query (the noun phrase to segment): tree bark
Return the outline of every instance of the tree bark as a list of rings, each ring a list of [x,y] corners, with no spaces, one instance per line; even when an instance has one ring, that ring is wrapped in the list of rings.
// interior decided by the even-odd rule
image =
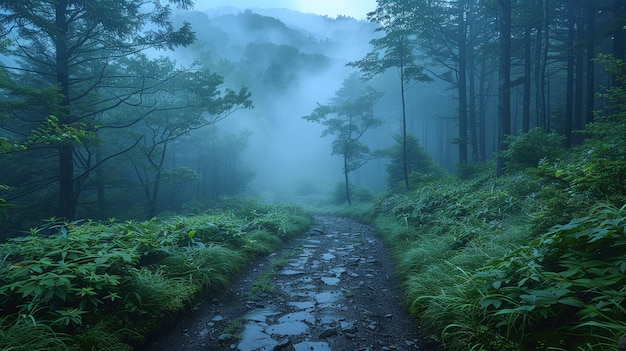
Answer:
[[[499,152],[506,149],[505,139],[511,132],[511,122],[510,118],[511,114],[510,79],[511,65],[510,67],[511,57],[511,0],[499,0],[500,8],[500,70],[499,101],[499,122],[500,127],[499,136]],[[504,172],[502,158],[498,156],[496,176],[502,176]]]
[[[347,155],[344,155],[344,173],[345,187],[345,191],[346,199],[349,205],[351,205],[352,204],[349,186],[349,177],[348,160]]]
[[[459,54],[458,61],[458,84],[457,82],[459,98],[459,136],[458,140],[459,144],[459,162],[461,165],[467,163],[468,143],[468,138],[467,133],[468,129],[467,112],[467,59],[466,44],[467,38],[466,9],[465,0],[458,0],[458,28],[459,32],[458,43]]]
[[[528,26],[525,28],[524,39],[524,71],[523,94],[522,128],[523,132],[528,132],[530,128],[530,120],[531,88],[532,52],[532,26]]]
[[[574,98],[574,71],[575,69],[574,62],[575,25],[575,11],[572,4],[568,8],[568,27],[566,51],[567,64],[566,81],[565,111],[563,118],[563,128],[562,132],[564,137],[564,146],[569,149],[572,145],[573,140],[572,135],[573,126]]]
[[[595,25],[596,9],[594,8],[595,0],[587,0],[587,34],[586,59],[586,101],[585,108],[586,114],[585,123],[589,123],[593,122],[595,105],[595,65],[593,60],[595,56]]]
[[[535,69],[535,83],[536,87],[535,92],[536,96],[535,100],[536,110],[537,126],[547,131],[550,129],[547,115],[546,100],[546,94],[545,90],[546,84],[546,72],[548,51],[549,47],[548,34],[548,0],[537,0],[537,8],[541,10],[541,21],[537,28],[536,36],[535,59],[536,64]]]
[[[486,119],[488,102],[489,98],[489,93],[487,90],[487,67],[486,60],[481,60],[479,91],[480,91],[479,110],[478,114],[479,116],[478,127],[478,131],[479,137],[478,137],[480,161],[485,161],[487,152],[486,144],[487,136]]]
[[[55,11],[55,23],[57,31],[55,38],[56,72],[56,81],[60,88],[60,93],[62,97],[60,104],[60,111],[63,116],[57,116],[62,124],[69,124],[71,121],[69,81],[69,53],[67,43],[67,38],[68,26],[66,20],[67,4],[66,0],[61,0],[56,4]],[[74,164],[73,155],[73,146],[68,143],[63,143],[59,148],[59,203],[58,216],[63,219],[69,221],[74,220],[75,207],[73,183]]]
[[[401,93],[402,115],[402,127],[403,149],[403,172],[406,191],[410,190],[409,176],[407,154],[407,128],[406,107],[405,86],[405,82],[404,61],[400,65],[400,83]],[[403,57],[403,53],[401,53],[401,57]],[[348,200],[350,204],[350,201],[348,196]]]

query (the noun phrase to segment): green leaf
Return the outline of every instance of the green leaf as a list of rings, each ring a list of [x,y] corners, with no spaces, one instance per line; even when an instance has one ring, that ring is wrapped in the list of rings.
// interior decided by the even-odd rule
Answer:
[[[502,300],[498,298],[486,298],[481,300],[480,305],[481,307],[486,309],[487,308],[490,306],[492,306],[497,309],[502,305]]]

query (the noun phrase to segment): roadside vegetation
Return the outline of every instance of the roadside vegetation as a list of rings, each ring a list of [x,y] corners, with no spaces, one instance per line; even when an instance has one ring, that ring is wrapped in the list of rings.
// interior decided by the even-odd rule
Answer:
[[[0,303],[2,310],[0,321],[0,350],[130,350],[141,343],[144,337],[168,326],[181,312],[188,311],[201,298],[225,288],[238,273],[258,255],[273,252],[288,238],[306,231],[312,224],[312,218],[299,208],[291,205],[262,205],[253,200],[229,198],[223,201],[221,209],[194,216],[164,218],[141,222],[107,223],[89,222],[57,223],[53,221],[43,228],[33,229],[30,235],[11,239],[0,247]]]
[[[447,350],[543,350],[560,351],[623,350],[626,346],[626,135],[624,120],[626,109],[624,85],[608,88],[606,110],[597,112],[593,123],[587,125],[585,142],[573,149],[563,150],[561,136],[538,129],[507,138],[507,150],[501,153],[506,175],[495,178],[496,162],[463,166],[456,177],[421,183],[415,190],[388,194],[371,206],[352,207],[344,212],[370,222],[393,250],[397,263],[397,272],[403,283],[407,306],[427,336]],[[608,56],[598,58],[610,72],[622,72],[625,63]]]

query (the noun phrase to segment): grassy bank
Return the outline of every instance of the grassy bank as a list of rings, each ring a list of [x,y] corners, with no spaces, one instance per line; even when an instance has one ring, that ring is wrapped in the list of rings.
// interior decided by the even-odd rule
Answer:
[[[297,207],[286,205],[261,205],[253,201],[232,200],[223,204],[224,209],[196,216],[156,219],[144,222],[106,223],[86,222],[50,224],[43,230],[34,230],[30,235],[10,240],[0,248],[0,303],[2,307],[0,323],[0,350],[129,350],[142,343],[144,336],[158,330],[203,297],[227,286],[240,270],[258,255],[272,252],[279,248],[285,239],[302,233],[312,225],[311,217]]]
[[[485,164],[483,172],[465,181],[454,178],[424,185],[413,191],[385,196],[372,207],[363,206],[345,210],[344,214],[370,221],[392,249],[397,261],[397,273],[402,281],[407,307],[423,329],[426,336],[448,350],[616,350],[618,344],[626,334],[626,230],[626,210],[606,202],[594,202],[585,194],[570,191],[557,182],[523,172],[496,179],[492,176],[493,164]]]

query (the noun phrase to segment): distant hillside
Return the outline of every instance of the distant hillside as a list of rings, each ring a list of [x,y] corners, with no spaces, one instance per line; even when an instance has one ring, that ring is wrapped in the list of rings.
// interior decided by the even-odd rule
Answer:
[[[346,62],[361,58],[367,52],[369,40],[373,37],[375,26],[374,24],[345,17],[340,17],[336,19],[284,9],[242,9],[231,7],[222,7],[203,11],[179,12],[177,19],[180,23],[184,20],[190,22],[198,38],[198,43],[191,48],[195,53],[202,52],[209,54],[214,60],[224,58],[235,62],[244,57],[247,43],[268,43],[292,46],[302,53],[326,55],[331,58]]]

